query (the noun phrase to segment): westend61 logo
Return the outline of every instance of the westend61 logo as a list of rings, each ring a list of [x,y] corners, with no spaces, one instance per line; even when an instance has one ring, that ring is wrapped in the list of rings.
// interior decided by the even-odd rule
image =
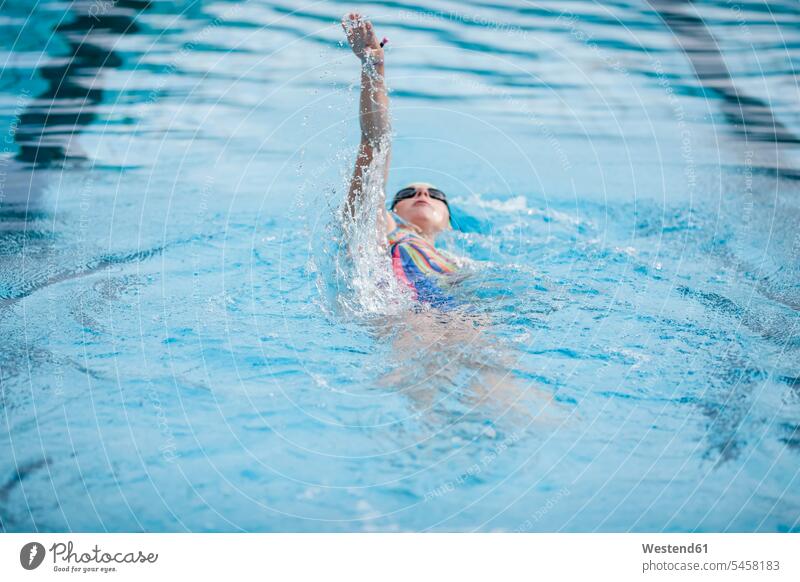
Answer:
[[[75,552],[72,540],[66,543],[56,542],[48,550],[52,556],[55,572],[101,572],[105,573],[117,571],[115,564],[140,564],[155,563],[160,555],[156,553],[145,553],[140,550],[135,552],[105,552],[97,544],[87,552]],[[20,552],[20,564],[27,570],[33,570],[41,565],[47,553],[44,546],[37,542],[31,542],[24,545]]]

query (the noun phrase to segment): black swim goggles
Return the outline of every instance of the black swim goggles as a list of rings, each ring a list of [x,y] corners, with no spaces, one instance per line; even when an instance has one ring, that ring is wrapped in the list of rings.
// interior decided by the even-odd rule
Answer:
[[[413,198],[417,192],[417,188],[413,187],[407,187],[400,190],[395,194],[391,207],[393,209],[398,202],[405,199]],[[432,187],[427,188],[430,197],[433,199],[439,200],[445,203],[449,210],[449,206],[446,195],[442,191]]]

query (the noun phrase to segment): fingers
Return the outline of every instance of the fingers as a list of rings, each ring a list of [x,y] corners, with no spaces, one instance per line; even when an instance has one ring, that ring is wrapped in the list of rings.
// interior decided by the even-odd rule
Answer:
[[[341,24],[350,45],[354,50],[356,49],[355,45],[360,35],[359,34],[356,24],[359,17],[358,13],[348,13],[342,19]]]
[[[362,20],[362,16],[358,13],[349,13],[344,15],[341,20],[342,26],[346,29],[353,26],[359,24]]]
[[[373,26],[371,22],[367,21],[365,24],[365,40],[367,45],[374,47],[378,46],[378,41]]]
[[[346,33],[349,39],[353,38],[357,36],[361,37],[368,45],[377,44],[377,39],[371,22],[359,13],[349,13],[342,17],[341,24],[343,29]]]
[[[342,16],[341,23],[342,27],[348,34],[352,31],[356,16],[358,16],[354,13],[350,13]]]
[[[366,40],[366,27],[369,22],[362,18],[360,14],[356,13],[355,16],[356,18],[354,22],[356,29],[358,32],[359,37],[362,41],[362,42]]]

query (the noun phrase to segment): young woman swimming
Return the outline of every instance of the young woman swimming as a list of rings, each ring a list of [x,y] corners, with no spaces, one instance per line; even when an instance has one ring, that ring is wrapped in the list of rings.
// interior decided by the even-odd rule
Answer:
[[[444,279],[457,270],[456,260],[435,246],[436,236],[450,228],[450,209],[446,195],[430,183],[416,182],[401,188],[394,196],[389,211],[379,207],[380,239],[386,241],[394,272],[398,279],[410,289],[415,299],[444,310],[455,305],[455,300],[443,288]],[[346,209],[352,216],[362,206],[367,178],[365,173],[377,163],[384,165],[381,169],[384,186],[388,177],[391,145],[388,96],[384,78],[384,44],[388,41],[379,42],[371,22],[356,13],[350,13],[343,18],[342,25],[352,50],[361,62],[360,118],[361,138],[355,168],[346,203]]]
[[[524,408],[527,416],[531,413],[530,403],[536,404],[537,416],[552,403],[550,396],[532,387],[524,386],[511,374],[517,354],[484,330],[491,318],[471,310],[450,310],[459,304],[446,291],[445,281],[459,269],[457,260],[434,245],[438,235],[450,228],[451,220],[449,202],[442,191],[428,183],[414,182],[400,189],[393,198],[389,210],[384,209],[385,195],[382,188],[377,219],[380,240],[387,245],[395,275],[410,288],[415,299],[438,309],[416,311],[403,314],[401,322],[387,320],[384,334],[393,340],[394,369],[379,379],[380,384],[399,387],[408,393],[421,409],[430,409],[466,375],[468,379],[462,394],[473,404],[487,400],[503,408],[502,414]],[[391,144],[388,97],[384,77],[384,41],[380,43],[371,23],[356,13],[350,13],[341,20],[353,53],[361,60],[360,121],[361,137],[355,168],[345,204],[345,213],[352,217],[371,210],[363,206],[376,177],[385,186],[389,168]]]

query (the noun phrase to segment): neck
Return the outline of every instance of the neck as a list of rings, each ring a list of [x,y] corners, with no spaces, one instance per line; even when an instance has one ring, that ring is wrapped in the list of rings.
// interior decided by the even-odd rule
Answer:
[[[438,232],[434,232],[428,231],[412,223],[408,223],[412,225],[412,227],[417,235],[418,235],[424,239],[432,245],[435,246],[435,242]]]
[[[398,215],[391,210],[399,224],[403,224],[408,227],[409,227],[418,235],[424,239],[431,244],[435,246],[435,240],[439,232],[431,232],[424,230],[419,226],[403,218]]]
[[[436,236],[433,234],[422,232],[420,232],[420,236],[423,238],[433,246],[435,246],[435,240]]]

